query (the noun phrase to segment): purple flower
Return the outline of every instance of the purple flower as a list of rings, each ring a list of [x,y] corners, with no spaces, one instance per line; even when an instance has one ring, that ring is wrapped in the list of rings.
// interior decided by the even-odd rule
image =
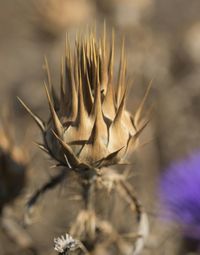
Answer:
[[[161,177],[160,184],[160,189],[159,191],[161,204],[167,218],[174,220],[182,225],[185,231],[186,235],[200,239],[200,152],[192,154],[186,158],[180,161],[173,163],[169,166]]]

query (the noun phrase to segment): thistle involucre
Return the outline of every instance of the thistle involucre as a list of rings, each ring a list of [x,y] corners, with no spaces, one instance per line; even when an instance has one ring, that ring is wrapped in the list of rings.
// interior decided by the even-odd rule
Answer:
[[[84,38],[76,39],[74,51],[71,50],[68,40],[66,42],[66,50],[65,59],[62,63],[61,74],[60,95],[59,100],[52,86],[52,84],[47,61],[45,65],[47,70],[48,80],[48,85],[45,87],[51,116],[46,123],[42,121],[35,115],[31,111],[26,105],[24,105],[29,112],[41,128],[44,139],[44,145],[39,145],[43,149],[59,162],[66,165],[71,168],[79,169],[92,168],[99,168],[110,165],[121,163],[129,150],[130,145],[137,142],[138,135],[145,125],[138,127],[142,105],[138,110],[134,118],[131,115],[125,108],[125,103],[127,91],[126,62],[124,47],[124,42],[122,46],[118,73],[117,77],[114,77],[114,35],[113,33],[111,45],[108,45],[105,33],[102,39],[97,40],[92,33]]]

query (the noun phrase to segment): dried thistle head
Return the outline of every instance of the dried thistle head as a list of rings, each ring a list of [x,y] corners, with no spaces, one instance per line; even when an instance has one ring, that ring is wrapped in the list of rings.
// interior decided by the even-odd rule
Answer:
[[[24,150],[20,147],[15,144],[12,134],[11,129],[11,125],[5,120],[1,119],[0,126],[0,212],[4,205],[12,201],[16,197],[17,197],[23,188],[25,183],[25,171],[27,166],[28,158]]]
[[[113,32],[111,45],[109,45],[106,38],[105,31],[102,39],[97,39],[92,33],[85,37],[78,38],[75,44],[74,51],[71,50],[68,39],[66,42],[66,54],[61,66],[60,97],[56,96],[52,84],[49,70],[47,62],[45,64],[48,76],[48,85],[45,85],[50,112],[50,117],[47,122],[43,122],[35,115],[31,111],[22,101],[22,103],[35,120],[42,131],[44,139],[44,145],[39,146],[50,154],[54,159],[70,168],[80,169],[91,168],[98,168],[121,163],[130,149],[131,145],[136,145],[138,140],[138,136],[146,123],[141,124],[141,114],[144,102],[143,100],[134,117],[127,111],[125,107],[127,92],[126,58],[124,47],[124,43],[122,43],[121,55],[117,77],[114,76],[114,66],[115,62],[114,57],[114,34]]]

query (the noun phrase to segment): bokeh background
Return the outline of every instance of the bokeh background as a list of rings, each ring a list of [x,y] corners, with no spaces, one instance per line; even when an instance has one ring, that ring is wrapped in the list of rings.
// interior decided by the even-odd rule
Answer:
[[[28,102],[32,109],[45,119],[48,114],[44,94],[43,81],[45,77],[43,65],[44,56],[47,56],[55,86],[59,86],[59,78],[60,60],[64,50],[65,35],[68,31],[72,41],[78,31],[84,34],[88,27],[96,25],[98,34],[102,29],[104,20],[106,21],[108,33],[114,28],[116,33],[116,51],[119,55],[121,39],[125,35],[128,61],[128,72],[134,79],[134,85],[130,87],[130,95],[127,102],[129,110],[134,112],[141,99],[148,85],[152,80],[152,88],[146,106],[147,110],[153,103],[154,111],[150,124],[143,133],[142,141],[144,145],[139,148],[134,158],[133,172],[134,176],[133,180],[140,198],[149,214],[151,231],[150,236],[143,254],[169,255],[178,254],[179,244],[179,230],[173,225],[161,221],[159,215],[157,187],[158,177],[165,167],[172,161],[183,157],[200,146],[200,18],[199,14],[200,4],[198,0],[66,0],[5,0],[0,0],[0,108],[9,107],[12,114],[10,120],[11,125],[15,125],[17,143],[25,142],[31,158],[27,175],[27,183],[21,196],[14,204],[5,209],[5,215],[14,219],[18,224],[22,224],[24,204],[30,194],[57,170],[49,168],[53,164],[32,142],[42,140],[39,131],[17,100],[17,96]],[[0,255],[16,254],[56,254],[53,250],[53,237],[66,231],[65,216],[69,219],[73,213],[68,200],[70,194],[57,189],[42,199],[41,206],[34,217],[32,225],[25,230],[30,236],[32,245],[37,252],[18,245],[2,228],[0,232]]]

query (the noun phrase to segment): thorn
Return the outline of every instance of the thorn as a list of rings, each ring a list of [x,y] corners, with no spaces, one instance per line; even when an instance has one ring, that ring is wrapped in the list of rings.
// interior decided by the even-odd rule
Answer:
[[[52,103],[48,89],[46,85],[47,84],[44,84],[47,97],[49,105],[50,110],[52,117],[52,118],[56,131],[59,135],[60,136],[62,136],[63,132],[63,127],[59,119]]]
[[[118,73],[118,78],[117,91],[116,100],[117,106],[119,106],[121,98],[124,92],[123,89],[125,81],[123,80],[125,80],[126,70],[126,66],[125,49],[125,41],[124,36],[122,40],[121,52],[120,63]]]
[[[49,154],[49,152],[47,148],[42,144],[35,142],[33,142],[37,147],[48,154]]]
[[[98,167],[113,165],[114,162],[112,160],[116,158],[117,161],[117,155],[124,147],[123,145],[123,147],[111,153],[107,156],[96,162]],[[106,161],[110,162],[106,164]]]
[[[126,91],[125,91],[123,96],[121,100],[121,102],[119,106],[118,110],[115,116],[113,123],[113,125],[121,125],[121,119],[123,115],[124,112],[125,102]]]
[[[51,91],[52,87],[52,81],[51,77],[50,70],[47,58],[48,57],[44,56],[44,69],[46,70],[47,74],[48,85]]]
[[[72,167],[69,162],[67,156],[64,154],[65,159],[67,164],[70,169],[72,169]]]
[[[146,90],[143,98],[140,104],[139,105],[139,106],[135,114],[134,121],[134,122],[137,128],[137,126],[138,126],[141,119],[141,116],[144,106],[145,103],[149,94],[150,90],[152,86],[152,82],[154,81],[151,80]]]
[[[28,106],[18,97],[17,98],[22,105],[31,116],[34,120],[41,130],[43,132],[45,132],[45,125],[43,121],[35,114],[34,114]]]
[[[62,147],[63,150],[65,155],[66,155],[68,160],[69,160],[71,166],[71,162],[74,167],[78,166],[80,163],[78,159],[75,155],[71,148],[71,147],[68,146],[54,131],[53,129],[52,132],[59,142]]]
[[[128,151],[130,143],[132,143],[133,144],[141,134],[147,125],[149,124],[150,120],[149,120],[147,121],[146,121],[142,127],[132,136],[130,136],[130,140],[129,138],[126,149],[126,153]]]

